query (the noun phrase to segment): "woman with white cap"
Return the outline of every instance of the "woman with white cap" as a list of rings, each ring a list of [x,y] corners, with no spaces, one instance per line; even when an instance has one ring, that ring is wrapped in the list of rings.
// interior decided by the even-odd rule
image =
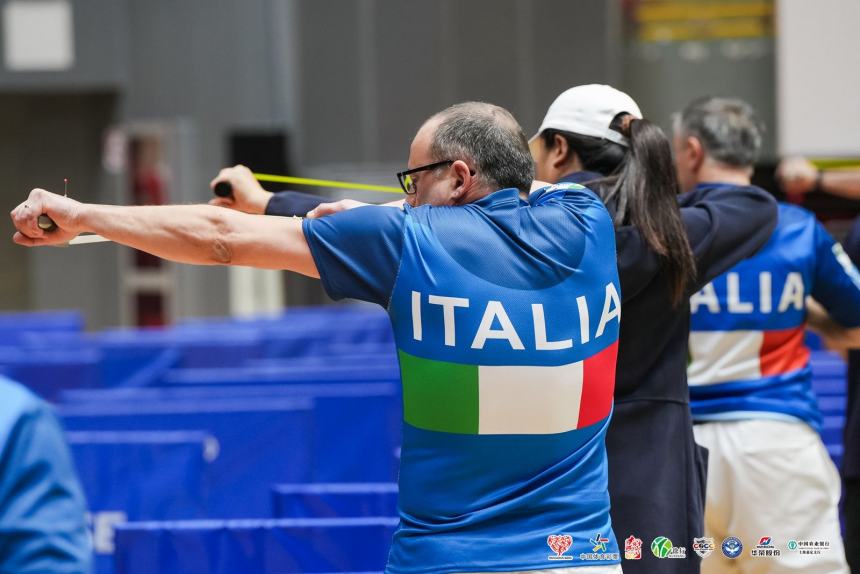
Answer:
[[[657,126],[642,118],[640,109],[630,96],[607,85],[585,85],[566,90],[551,105],[537,135],[530,142],[538,179],[550,182],[573,182],[586,184],[603,198],[616,224],[616,243],[622,294],[622,317],[617,368],[614,411],[607,438],[613,528],[619,540],[627,540],[631,551],[624,565],[624,572],[699,572],[699,557],[713,550],[713,541],[694,540],[704,534],[704,499],[707,453],[694,442],[686,376],[690,311],[688,297],[736,263],[756,252],[767,240],[776,222],[776,202],[767,194],[751,188],[728,188],[698,195],[680,193],[668,139]],[[638,555],[635,550],[643,541],[646,550]],[[661,549],[672,548],[664,559]]]

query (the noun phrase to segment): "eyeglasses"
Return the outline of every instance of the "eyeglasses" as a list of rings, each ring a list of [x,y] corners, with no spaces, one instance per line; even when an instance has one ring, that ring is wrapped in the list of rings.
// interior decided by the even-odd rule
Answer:
[[[443,161],[437,162],[397,173],[397,177],[401,187],[406,195],[412,195],[416,193],[416,188],[412,174],[423,171],[430,170],[447,165],[453,164],[455,160],[445,160]]]

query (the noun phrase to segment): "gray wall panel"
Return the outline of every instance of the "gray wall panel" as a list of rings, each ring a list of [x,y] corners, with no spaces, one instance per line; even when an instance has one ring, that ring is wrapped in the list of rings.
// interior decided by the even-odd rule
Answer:
[[[453,102],[453,70],[456,65],[445,44],[449,41],[446,18],[450,12],[450,2],[422,2],[418,0],[379,0],[377,10],[380,20],[377,25],[378,35],[370,40],[375,44],[378,73],[376,77],[379,114],[379,161],[398,161],[405,165],[408,157],[409,145],[414,134],[426,118]]]
[[[3,128],[0,138],[0,151],[5,159],[0,162],[0,177],[4,183],[0,193],[4,204],[9,210],[24,199],[28,190],[37,186],[62,193],[64,176],[71,179],[69,192],[73,198],[91,202],[103,202],[100,165],[101,135],[112,120],[113,95],[81,94],[59,95],[0,95],[0,124]],[[116,324],[118,320],[117,273],[115,251],[119,247],[106,245],[69,248],[48,248],[28,250],[10,243],[12,229],[8,218],[2,223],[3,238],[0,254],[6,268],[0,289],[0,308],[35,309],[79,308],[84,312],[89,326],[100,327]]]
[[[358,161],[362,159],[359,91],[361,82],[374,81],[374,78],[362,77],[359,66],[359,32],[357,26],[359,3],[335,0],[302,1],[299,10],[301,26],[300,107],[303,118],[303,156],[305,164],[313,164]]]
[[[0,90],[7,91],[55,90],[59,89],[65,91],[74,90],[117,89],[125,85],[127,69],[128,0],[70,0],[73,12],[75,63],[71,70],[60,72],[13,72],[6,69],[0,57]],[[8,1],[0,0],[0,9]],[[0,38],[0,52],[4,49]]]

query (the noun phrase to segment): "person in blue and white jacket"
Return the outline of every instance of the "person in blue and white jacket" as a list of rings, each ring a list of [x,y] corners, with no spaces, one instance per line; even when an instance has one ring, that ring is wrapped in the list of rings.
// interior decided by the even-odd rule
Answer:
[[[840,479],[819,435],[822,419],[811,384],[810,351],[804,344],[808,295],[820,302],[834,322],[848,328],[860,326],[860,274],[840,246],[808,210],[781,203],[776,228],[767,244],[754,256],[738,264],[692,296],[688,378],[697,441],[710,452],[705,516],[706,535],[719,540],[736,536],[746,548],[736,556],[718,554],[703,563],[702,572],[792,572],[821,573],[847,572],[837,510],[840,493]],[[706,192],[727,187],[748,187],[762,139],[761,128],[750,106],[737,99],[707,98],[690,103],[675,119],[675,152],[682,187]],[[829,543],[819,554],[809,555],[788,540]]]
[[[860,328],[846,330],[829,327],[821,332],[828,347],[834,350],[848,350],[847,407],[844,436],[844,447],[841,467],[843,483],[844,540],[849,567],[854,571],[860,571],[860,401],[858,397],[860,386]],[[860,202],[860,168],[821,169],[804,157],[790,157],[782,160],[777,169],[777,177],[785,193],[802,194],[816,192],[825,193]],[[860,216],[857,216],[843,243],[846,252],[855,264],[860,264]]]
[[[85,502],[60,425],[50,406],[15,381],[0,376],[0,574],[88,574],[91,568],[92,550],[85,518]]]

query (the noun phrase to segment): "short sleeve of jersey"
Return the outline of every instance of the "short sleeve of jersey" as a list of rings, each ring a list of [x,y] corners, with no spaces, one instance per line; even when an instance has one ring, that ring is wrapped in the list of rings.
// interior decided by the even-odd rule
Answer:
[[[401,208],[369,206],[353,209],[318,219],[304,219],[303,231],[327,294],[335,300],[350,298],[371,302],[387,307],[398,274],[403,247],[403,237],[406,214]]]
[[[843,327],[860,327],[860,273],[840,244],[835,241],[820,223],[816,221],[815,235],[816,259],[814,283],[811,295],[825,307],[832,318]]]

